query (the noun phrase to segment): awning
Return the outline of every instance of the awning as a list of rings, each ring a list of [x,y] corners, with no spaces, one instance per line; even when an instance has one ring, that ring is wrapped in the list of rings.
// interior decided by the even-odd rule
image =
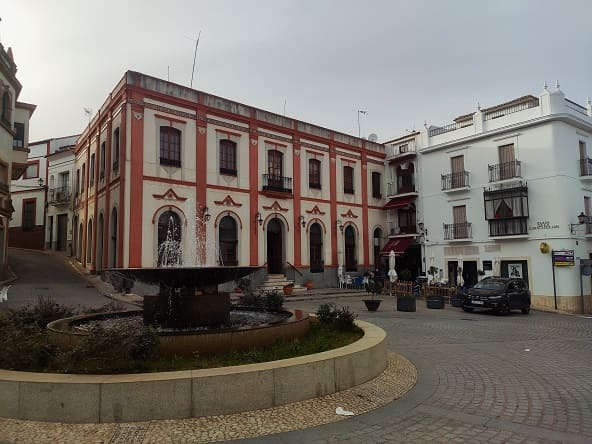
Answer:
[[[395,197],[391,199],[390,200],[383,208],[384,209],[396,209],[400,208],[405,207],[414,202],[416,198],[415,196],[406,196],[408,197],[399,198]]]
[[[380,253],[383,256],[388,256],[391,250],[395,252],[395,254],[399,255],[403,254],[410,244],[414,241],[414,237],[407,237],[401,238],[390,239],[385,245],[382,249]]]

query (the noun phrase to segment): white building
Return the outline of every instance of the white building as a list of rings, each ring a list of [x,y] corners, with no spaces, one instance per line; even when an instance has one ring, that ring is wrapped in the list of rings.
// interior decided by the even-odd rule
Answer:
[[[426,231],[425,258],[428,267],[437,267],[449,281],[456,282],[459,270],[467,284],[475,283],[480,274],[520,275],[528,282],[534,307],[556,308],[572,312],[582,312],[583,300],[590,311],[590,278],[584,277],[580,286],[580,260],[590,259],[592,234],[590,222],[592,190],[592,161],[587,154],[592,144],[592,108],[589,102],[585,107],[568,100],[558,86],[552,92],[546,87],[539,97],[527,96],[456,118],[452,124],[441,127],[431,126],[421,133],[420,163],[421,175],[420,204]],[[575,261],[558,257],[553,266],[552,251],[568,254],[573,250]],[[582,211],[587,223],[576,225]]]

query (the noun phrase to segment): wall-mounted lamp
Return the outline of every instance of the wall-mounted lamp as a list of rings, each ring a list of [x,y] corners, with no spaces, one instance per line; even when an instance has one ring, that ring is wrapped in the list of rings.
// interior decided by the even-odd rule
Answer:
[[[304,227],[305,229],[306,224],[304,216],[301,215],[299,218],[299,221],[303,229]]]
[[[261,226],[263,222],[263,220],[262,216],[260,212],[257,212],[255,218],[255,222],[256,222]]]
[[[582,212],[577,216],[578,222],[579,223],[570,224],[570,228],[571,234],[576,234],[576,227],[588,223],[588,218],[589,217]]]
[[[426,236],[428,235],[428,231],[423,222],[420,222],[417,224],[418,228],[418,234],[421,236]]]
[[[40,177],[38,180],[38,183],[40,187],[43,187],[44,183],[44,179]]]
[[[337,228],[341,231],[339,232],[343,232],[344,228],[344,226],[341,220],[337,220]]]
[[[210,220],[211,216],[209,212],[209,209],[206,205],[203,209],[202,218],[204,222],[208,222]]]

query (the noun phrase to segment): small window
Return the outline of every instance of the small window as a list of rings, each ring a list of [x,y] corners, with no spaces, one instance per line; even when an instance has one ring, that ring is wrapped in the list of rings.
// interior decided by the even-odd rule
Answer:
[[[13,139],[13,148],[23,148],[24,146],[24,139],[25,127],[24,123],[15,122],[14,125],[14,130],[16,134],[15,135]]]
[[[39,164],[40,163],[37,162],[33,163],[29,163],[27,167],[24,174],[24,179],[35,178],[39,177]]]
[[[220,140],[219,148],[220,160],[220,173],[227,175],[232,175],[236,176],[237,172],[236,157],[236,146],[237,144],[233,141],[228,139]]]
[[[117,127],[114,132],[113,137],[112,144],[113,142],[112,167],[113,171],[118,171],[119,158],[120,152],[120,129],[121,128]]]
[[[381,174],[378,172],[372,172],[372,194],[373,198],[377,198],[378,199],[382,198],[381,191]]]
[[[352,194],[354,193],[353,172],[353,167],[347,166],[343,166],[343,171],[344,193]]]
[[[76,174],[76,181],[75,190],[75,194],[77,197],[80,193],[80,169],[77,169]]]
[[[181,166],[181,154],[180,149],[181,131],[169,126],[160,126],[160,164],[165,165],[179,167]]]
[[[2,103],[1,118],[4,122],[9,123],[11,122],[12,100],[10,93],[6,90],[2,96]]]
[[[22,227],[24,231],[28,231],[33,229],[35,225],[35,218],[36,202],[36,198],[31,200],[27,200],[23,201]]]
[[[309,188],[321,189],[321,162],[316,159],[309,159]]]

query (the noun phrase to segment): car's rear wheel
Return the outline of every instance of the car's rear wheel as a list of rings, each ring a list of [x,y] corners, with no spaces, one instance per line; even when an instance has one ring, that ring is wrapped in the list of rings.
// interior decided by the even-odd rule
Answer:
[[[462,309],[463,311],[468,312],[473,312],[474,308],[470,307],[467,307],[463,306]]]
[[[504,315],[508,315],[510,312],[510,308],[507,302],[506,301],[502,301],[504,302],[501,302],[499,307],[496,311],[496,314],[506,316]]]
[[[528,315],[530,311],[530,303],[521,309],[521,313],[524,315]]]

